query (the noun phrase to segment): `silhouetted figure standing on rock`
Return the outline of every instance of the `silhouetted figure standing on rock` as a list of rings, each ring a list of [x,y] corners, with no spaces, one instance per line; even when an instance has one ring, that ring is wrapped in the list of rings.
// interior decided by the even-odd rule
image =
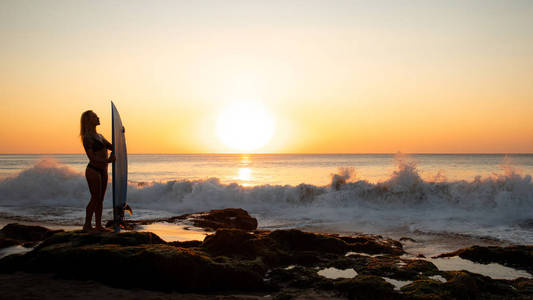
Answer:
[[[96,132],[96,126],[101,124],[98,117],[93,111],[89,110],[82,113],[80,124],[80,133],[85,151],[89,159],[89,163],[86,168],[85,174],[88,184],[91,196],[89,203],[86,208],[86,214],[85,223],[83,227],[84,232],[93,230],[100,231],[106,230],[101,224],[104,196],[106,191],[108,180],[108,172],[107,170],[108,164],[116,160],[113,152],[108,159],[108,150],[112,150],[112,144],[107,141],[102,135]],[[95,216],[95,229],[91,226],[93,213]]]

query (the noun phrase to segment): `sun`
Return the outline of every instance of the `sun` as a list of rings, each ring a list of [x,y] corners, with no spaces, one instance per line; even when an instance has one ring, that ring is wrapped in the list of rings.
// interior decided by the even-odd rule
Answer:
[[[268,143],[273,136],[275,128],[273,119],[264,105],[258,102],[253,102],[238,102],[231,104],[221,111],[218,117],[216,125],[216,133],[220,140],[227,146],[239,152],[250,152],[259,149]]]

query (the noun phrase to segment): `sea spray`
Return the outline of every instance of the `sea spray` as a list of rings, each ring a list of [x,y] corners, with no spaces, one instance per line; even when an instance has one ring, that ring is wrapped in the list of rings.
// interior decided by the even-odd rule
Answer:
[[[404,155],[396,159],[396,168],[386,180],[375,183],[354,176],[355,170],[346,168],[332,175],[330,184],[322,186],[309,184],[291,185],[259,185],[250,187],[223,183],[217,178],[201,180],[172,180],[161,182],[130,183],[128,187],[128,201],[135,211],[134,218],[175,215],[228,207],[241,207],[260,219],[260,226],[279,226],[294,227],[312,225],[362,232],[380,232],[397,228],[435,232],[447,232],[485,236],[510,240],[520,243],[533,243],[533,230],[519,224],[530,224],[533,219],[533,185],[530,175],[524,175],[506,162],[501,166],[503,174],[481,175],[470,181],[463,180],[447,181],[442,179],[437,181],[424,180],[420,175],[415,161]],[[47,158],[13,176],[0,180],[0,212],[7,216],[11,215],[24,216],[39,220],[77,220],[83,218],[84,208],[88,203],[89,191],[83,174]],[[105,206],[109,212],[111,193],[107,192]]]

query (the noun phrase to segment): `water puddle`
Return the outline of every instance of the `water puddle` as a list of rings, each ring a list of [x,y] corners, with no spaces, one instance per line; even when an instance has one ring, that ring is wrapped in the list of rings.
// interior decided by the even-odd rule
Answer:
[[[15,245],[17,246],[12,246],[1,249],[0,250],[0,259],[9,255],[14,254],[24,254],[34,249],[32,248],[26,248],[20,245]]]
[[[386,277],[382,277],[384,280],[393,285],[395,290],[400,290],[402,287],[407,285],[413,282],[414,281],[406,281],[398,280]]]
[[[331,267],[329,268],[323,269],[317,272],[318,274],[319,275],[325,277],[329,279],[348,278],[352,278],[356,276],[357,276],[357,273],[353,268],[342,270]]]
[[[147,225],[140,226],[140,229],[136,231],[145,232],[152,232],[156,234],[164,240],[168,242],[179,241],[181,242],[186,241],[203,241],[208,232],[203,231],[201,228],[197,228],[189,226],[175,224],[171,223],[164,222],[160,223],[155,223]]]
[[[519,270],[501,265],[496,263],[484,264],[475,263],[469,260],[463,259],[457,256],[446,258],[431,258],[425,259],[435,264],[440,271],[453,271],[464,270],[490,277],[494,279],[503,279],[512,280],[518,278],[518,277],[533,278],[533,276],[527,272],[522,270]]]
[[[440,275],[435,275],[433,276],[429,276],[429,278],[433,280],[442,282],[443,283],[448,281],[443,277]]]
[[[376,257],[386,255],[384,254],[370,254],[358,252],[347,252],[345,255],[345,256],[358,255],[372,257]]]

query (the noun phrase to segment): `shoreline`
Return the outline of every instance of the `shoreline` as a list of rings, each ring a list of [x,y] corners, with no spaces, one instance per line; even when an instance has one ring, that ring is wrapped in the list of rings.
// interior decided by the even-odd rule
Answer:
[[[409,257],[415,257],[421,254],[426,257],[431,257],[439,254],[473,246],[498,246],[502,247],[512,245],[513,243],[492,238],[476,237],[462,234],[452,233],[433,233],[418,231],[411,232],[401,231],[394,232],[374,233],[372,235],[378,235],[395,240],[407,239],[402,244]],[[163,224],[163,222],[149,224],[145,229],[140,228],[132,231],[150,231],[156,234],[164,240],[168,242],[179,241],[201,240],[208,234],[215,233],[212,231],[206,231],[200,228],[196,228],[190,224],[178,223]],[[67,225],[53,222],[31,221],[24,218],[19,218],[15,217],[11,218],[3,216],[0,219],[0,228],[10,223],[17,223],[25,225],[41,226],[51,229],[57,230],[61,229],[67,231],[81,230],[83,225]],[[368,234],[363,232],[344,232],[321,226],[307,225],[295,228],[304,231],[325,234],[349,235],[360,234]],[[257,228],[261,230],[276,230],[276,228],[262,227]],[[156,227],[155,224],[162,225]]]

